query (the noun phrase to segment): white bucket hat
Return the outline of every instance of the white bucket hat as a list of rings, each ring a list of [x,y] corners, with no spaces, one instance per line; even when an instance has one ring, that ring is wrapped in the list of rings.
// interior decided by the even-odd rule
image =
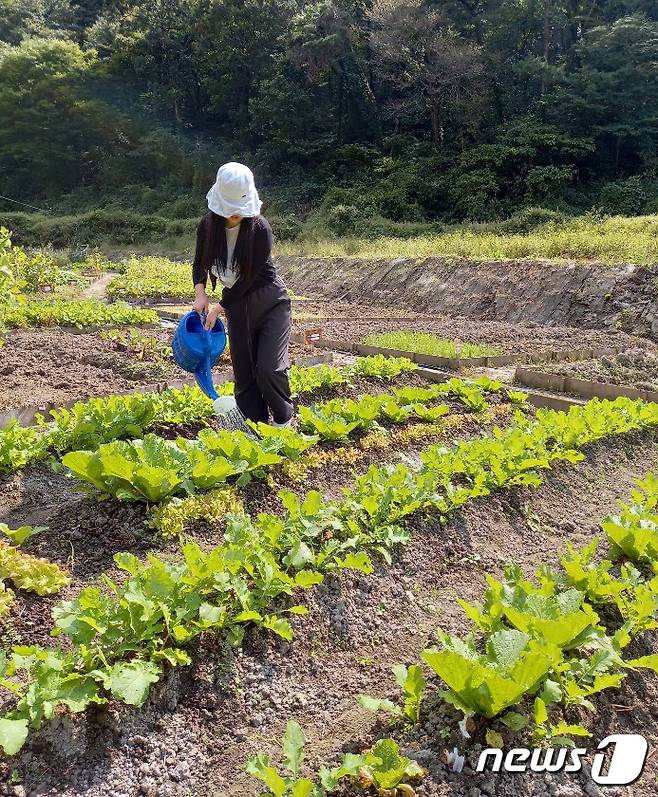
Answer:
[[[260,213],[262,204],[255,186],[254,175],[248,167],[240,163],[230,162],[221,166],[218,171],[216,181],[207,195],[208,206],[211,211],[226,218],[236,214],[245,217],[253,217]]]

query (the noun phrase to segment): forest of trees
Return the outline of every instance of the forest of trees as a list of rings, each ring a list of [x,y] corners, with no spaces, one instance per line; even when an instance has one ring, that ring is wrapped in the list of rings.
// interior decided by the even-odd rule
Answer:
[[[216,167],[226,159],[241,159],[253,166],[264,195],[277,213],[316,214],[336,233],[357,231],[374,220],[459,222],[499,220],[530,206],[566,213],[598,212],[632,214],[658,212],[658,2],[654,0],[436,0],[423,2],[315,0],[0,0],[0,194],[63,214],[104,207],[184,219],[200,213]]]

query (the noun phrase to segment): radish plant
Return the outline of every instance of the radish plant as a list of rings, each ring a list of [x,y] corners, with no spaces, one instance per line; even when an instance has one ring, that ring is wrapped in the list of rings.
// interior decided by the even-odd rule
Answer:
[[[420,666],[416,665],[406,666],[400,663],[392,668],[396,682],[402,690],[404,699],[402,708],[390,700],[377,698],[366,695],[359,695],[359,702],[367,709],[374,712],[382,710],[396,718],[405,718],[412,723],[418,723],[420,718],[420,710],[427,683]]]
[[[246,772],[261,781],[268,790],[261,793],[259,797],[322,797],[338,788],[342,780],[349,780],[364,789],[374,788],[378,795],[389,797],[414,797],[415,793],[408,782],[422,778],[426,772],[414,761],[401,755],[397,743],[391,739],[381,739],[370,749],[358,755],[349,753],[344,755],[340,764],[333,768],[322,767],[313,779],[301,776],[304,760],[304,748],[306,741],[303,731],[296,721],[291,720],[287,723],[286,732],[282,741],[283,762],[280,771],[273,767],[269,756],[261,752],[249,759],[246,766]]]

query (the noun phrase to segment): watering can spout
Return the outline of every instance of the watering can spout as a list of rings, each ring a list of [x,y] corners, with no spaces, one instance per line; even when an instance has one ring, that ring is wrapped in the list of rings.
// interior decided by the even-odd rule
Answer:
[[[213,400],[217,399],[219,397],[214,385],[212,374],[212,362],[210,356],[204,362],[200,363],[194,373],[195,379],[199,387],[207,396]]]
[[[213,383],[212,368],[226,347],[227,338],[223,324],[218,319],[211,331],[205,330],[201,317],[194,311],[181,318],[172,343],[174,359],[181,368],[193,374],[199,387],[213,402],[218,424],[225,429],[233,431],[242,431],[245,435],[255,436],[254,431],[246,424],[245,419],[232,396],[219,396]]]

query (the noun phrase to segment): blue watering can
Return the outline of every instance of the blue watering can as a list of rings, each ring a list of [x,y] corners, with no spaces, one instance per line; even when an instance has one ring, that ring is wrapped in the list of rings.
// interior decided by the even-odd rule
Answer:
[[[180,320],[172,341],[173,356],[176,363],[183,369],[194,374],[197,383],[203,392],[215,401],[219,397],[213,383],[212,368],[224,351],[227,341],[226,331],[221,321],[217,320],[212,330],[208,331],[204,329],[202,318],[195,310],[186,315]]]

